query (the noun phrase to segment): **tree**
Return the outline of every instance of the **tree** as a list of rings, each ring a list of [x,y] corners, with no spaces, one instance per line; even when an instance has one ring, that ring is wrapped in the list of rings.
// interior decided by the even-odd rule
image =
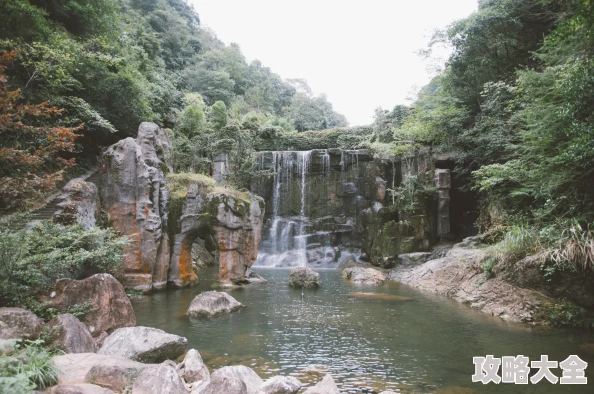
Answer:
[[[12,209],[22,206],[33,199],[40,197],[43,193],[53,189],[62,176],[62,171],[74,164],[74,159],[64,159],[64,153],[71,153],[75,151],[76,128],[58,127],[52,126],[52,122],[62,114],[63,110],[50,106],[48,101],[37,104],[20,103],[21,94],[19,89],[12,90],[8,87],[7,78],[3,75],[7,65],[16,57],[16,52],[4,52],[0,58],[0,206],[5,209]]]
[[[222,130],[227,124],[228,118],[227,109],[225,103],[221,101],[217,101],[210,107],[209,112],[209,117],[208,115],[209,122],[216,131]]]

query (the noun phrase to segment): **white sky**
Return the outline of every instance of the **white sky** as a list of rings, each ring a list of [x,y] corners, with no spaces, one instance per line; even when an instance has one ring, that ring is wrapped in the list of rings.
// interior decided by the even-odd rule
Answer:
[[[476,0],[300,0],[189,0],[199,14],[202,25],[210,28],[227,44],[234,42],[239,44],[248,61],[257,59],[283,78],[305,78],[316,94],[325,93],[336,110],[346,115],[351,125],[371,124],[375,107],[390,109],[396,105],[409,103],[407,97],[430,81],[432,74],[427,69],[427,63],[416,53],[421,49],[425,49],[433,30],[469,15],[478,6]]]

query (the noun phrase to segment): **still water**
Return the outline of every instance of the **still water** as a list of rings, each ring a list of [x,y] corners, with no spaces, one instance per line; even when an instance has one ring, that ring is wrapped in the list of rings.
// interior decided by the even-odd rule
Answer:
[[[165,292],[133,300],[138,325],[154,327],[187,337],[190,347],[199,350],[208,366],[212,369],[225,365],[243,364],[252,367],[264,378],[280,374],[297,376],[304,383],[315,383],[320,377],[302,371],[309,365],[316,364],[328,368],[343,392],[375,393],[388,389],[410,393],[594,393],[594,358],[578,350],[581,344],[594,343],[594,335],[589,333],[531,329],[506,323],[473,310],[452,300],[419,292],[407,286],[394,284],[370,287],[351,285],[342,279],[338,270],[320,270],[322,286],[318,291],[301,291],[288,287],[288,269],[259,269],[254,270],[267,279],[267,283],[247,286],[229,293],[247,307],[238,312],[211,320],[197,320],[185,318],[185,313],[195,295],[209,290],[217,275],[216,271],[202,271],[199,287]],[[538,385],[483,384],[470,382],[474,369],[471,357],[488,355],[500,356],[522,355],[539,360],[541,354],[549,355],[549,360],[561,361],[571,354],[577,354],[591,365],[585,372],[591,382],[585,386],[553,385],[543,380]],[[395,300],[353,297],[351,292],[373,292],[400,296]],[[561,377],[561,369],[554,369],[553,373]]]

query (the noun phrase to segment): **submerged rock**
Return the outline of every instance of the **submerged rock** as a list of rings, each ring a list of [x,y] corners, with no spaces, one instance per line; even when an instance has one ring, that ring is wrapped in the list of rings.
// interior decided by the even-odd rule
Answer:
[[[373,268],[368,268],[355,267],[351,268],[343,269],[343,277],[348,280],[352,281],[354,283],[365,285],[375,285],[383,283],[387,280],[387,275],[382,272],[378,270]]]
[[[106,355],[116,355],[143,362],[162,362],[166,360],[173,360],[180,356],[185,352],[187,344],[187,339],[183,337],[167,333],[160,329],[138,326],[140,327],[130,327],[117,329],[107,338],[98,353]]]
[[[194,298],[187,312],[188,316],[197,318],[202,317],[210,318],[221,314],[234,312],[244,307],[244,305],[225,292],[209,291],[208,292],[204,292]]]
[[[380,293],[360,292],[350,292],[350,296],[358,298],[373,299],[383,300],[390,301],[409,301],[414,299],[412,298],[403,296],[387,294]]]
[[[340,394],[339,390],[330,374],[327,374],[322,381],[318,383],[313,387],[308,388],[303,394]]]
[[[82,280],[71,280],[67,279],[58,281],[56,285],[56,295],[50,302],[52,306],[59,310],[65,310],[77,304],[90,303],[90,309],[81,320],[86,325],[93,336],[98,336],[103,332],[111,332],[117,328],[135,326],[136,320],[132,305],[121,284],[110,274],[97,274]]]
[[[43,320],[35,315],[35,314],[25,309],[13,307],[14,308],[0,308],[0,339],[22,338],[31,340],[33,339],[37,339],[43,330],[44,324]]]
[[[49,323],[53,340],[52,344],[56,345],[61,349],[68,353],[85,353],[94,352],[96,347],[95,341],[87,327],[77,318],[71,314],[62,314]]]
[[[303,288],[314,289],[320,286],[320,274],[307,267],[293,267],[290,272],[289,285],[295,287],[299,288]]]
[[[302,385],[300,381],[294,377],[288,376],[275,376],[265,381],[263,385],[260,389],[259,394],[296,394],[300,389]]]
[[[258,274],[253,271],[248,269],[246,272],[245,276],[247,281],[250,283],[263,283],[268,281],[262,277]]]
[[[239,379],[240,381],[244,383],[247,389],[247,394],[258,394],[258,392],[265,382],[250,368],[245,366],[240,365],[238,366],[229,366],[223,367],[218,369],[213,372],[211,377],[213,382],[214,381],[219,378],[224,377],[230,377]]]
[[[202,358],[198,351],[194,349],[190,349],[186,354],[183,360],[177,367],[177,369],[184,380],[188,383],[192,383],[200,381],[210,381],[210,373],[208,369],[204,363]]]
[[[137,394],[187,394],[188,391],[181,377],[179,376],[174,367],[163,362],[162,364],[151,366],[142,371],[135,380],[132,389],[132,393]]]

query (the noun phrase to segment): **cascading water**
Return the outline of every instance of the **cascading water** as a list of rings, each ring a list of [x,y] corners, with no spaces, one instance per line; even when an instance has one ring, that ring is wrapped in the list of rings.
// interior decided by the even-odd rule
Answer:
[[[356,151],[341,152],[341,161],[339,166],[337,155],[333,164],[330,152],[326,149],[312,151],[285,151],[263,152],[260,157],[260,169],[270,171],[272,175],[260,184],[260,194],[267,197],[269,213],[269,225],[265,227],[263,239],[259,251],[258,259],[255,264],[259,266],[291,267],[296,266],[333,267],[339,264],[339,259],[345,259],[354,255],[346,248],[338,247],[342,238],[349,240],[355,221],[352,212],[346,213],[335,204],[344,204],[352,211],[355,203],[360,198],[356,184],[358,177]],[[323,207],[333,203],[333,208],[337,213]]]

